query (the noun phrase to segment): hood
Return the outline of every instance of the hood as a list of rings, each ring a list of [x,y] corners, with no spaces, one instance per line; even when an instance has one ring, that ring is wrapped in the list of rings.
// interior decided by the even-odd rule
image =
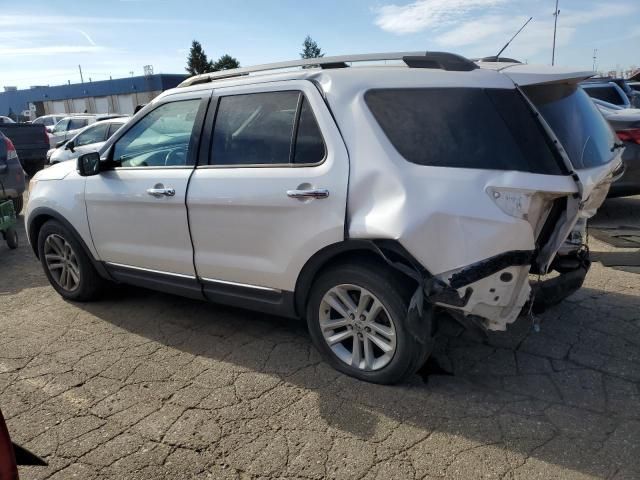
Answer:
[[[69,173],[76,171],[76,162],[71,161],[69,162],[65,162],[59,163],[50,167],[37,172],[34,178],[39,181],[54,180],[61,180],[65,178]]]

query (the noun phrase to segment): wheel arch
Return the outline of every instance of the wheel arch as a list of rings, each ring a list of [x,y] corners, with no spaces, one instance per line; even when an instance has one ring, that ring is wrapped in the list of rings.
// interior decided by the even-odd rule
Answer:
[[[59,222],[74,235],[75,239],[79,242],[82,248],[96,269],[100,276],[107,279],[111,279],[107,271],[104,266],[100,261],[96,260],[82,237],[74,226],[58,212],[47,207],[38,207],[31,212],[27,223],[27,230],[32,250],[38,259],[39,258],[38,245],[38,235],[43,225],[50,220],[55,220]]]
[[[390,268],[401,278],[414,282],[416,281],[405,273],[392,267],[390,262],[398,262],[424,275],[430,275],[397,240],[362,240],[354,239],[335,243],[325,247],[316,253],[306,262],[297,278],[294,295],[295,309],[298,315],[303,317],[313,282],[323,270],[334,265],[356,258],[378,264],[383,268]]]

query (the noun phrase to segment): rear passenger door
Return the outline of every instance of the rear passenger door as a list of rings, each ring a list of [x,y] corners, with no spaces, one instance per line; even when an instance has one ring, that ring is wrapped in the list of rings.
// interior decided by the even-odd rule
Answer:
[[[241,87],[222,88],[215,91],[203,133],[199,161],[190,183],[187,202],[195,259],[196,272],[210,298],[216,299],[215,294],[229,289],[240,296],[244,293],[259,295],[293,291],[299,271],[310,257],[325,246],[343,240],[349,167],[347,151],[330,113],[316,87],[309,81],[289,81]]]

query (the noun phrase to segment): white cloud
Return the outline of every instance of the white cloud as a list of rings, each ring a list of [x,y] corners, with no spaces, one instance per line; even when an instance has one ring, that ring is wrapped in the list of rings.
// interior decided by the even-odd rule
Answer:
[[[389,5],[378,8],[375,22],[382,30],[397,34],[405,34],[429,31],[433,43],[444,49],[464,49],[469,56],[494,55],[524,23],[530,15],[534,16],[533,21],[526,27],[509,48],[505,55],[524,59],[542,52],[551,50],[551,41],[553,29],[553,17],[547,8],[541,8],[539,3],[510,2],[507,9],[506,1],[500,0],[416,0],[404,6]],[[556,46],[564,46],[570,44],[577,29],[581,26],[608,18],[628,15],[636,9],[635,5],[618,2],[588,3],[584,2],[579,10],[561,9],[557,31]]]
[[[58,46],[19,47],[4,47],[0,46],[0,57],[36,56],[43,56],[61,54],[70,54],[93,53],[104,51],[107,49],[99,46],[72,46],[60,45]]]
[[[88,42],[93,46],[96,46],[96,44],[94,41],[85,31],[78,29],[78,31],[81,35],[85,37]]]
[[[437,27],[457,22],[471,12],[477,10],[504,4],[508,0],[417,0],[410,4],[402,6],[393,4],[381,7],[377,12],[376,25],[388,32],[399,34],[415,33],[431,27]]]

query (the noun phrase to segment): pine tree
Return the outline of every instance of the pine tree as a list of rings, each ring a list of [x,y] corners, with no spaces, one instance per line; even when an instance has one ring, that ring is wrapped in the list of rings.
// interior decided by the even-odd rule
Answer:
[[[221,56],[218,60],[211,65],[212,71],[216,71],[232,69],[239,68],[240,64],[237,59],[227,54]]]
[[[319,58],[324,57],[324,53],[322,53],[321,49],[315,41],[308,35],[307,35],[303,43],[303,49],[300,55],[302,59]]]
[[[212,64],[208,60],[207,56],[204,51],[200,42],[193,40],[187,61],[186,71],[192,75],[196,75],[212,71]]]

